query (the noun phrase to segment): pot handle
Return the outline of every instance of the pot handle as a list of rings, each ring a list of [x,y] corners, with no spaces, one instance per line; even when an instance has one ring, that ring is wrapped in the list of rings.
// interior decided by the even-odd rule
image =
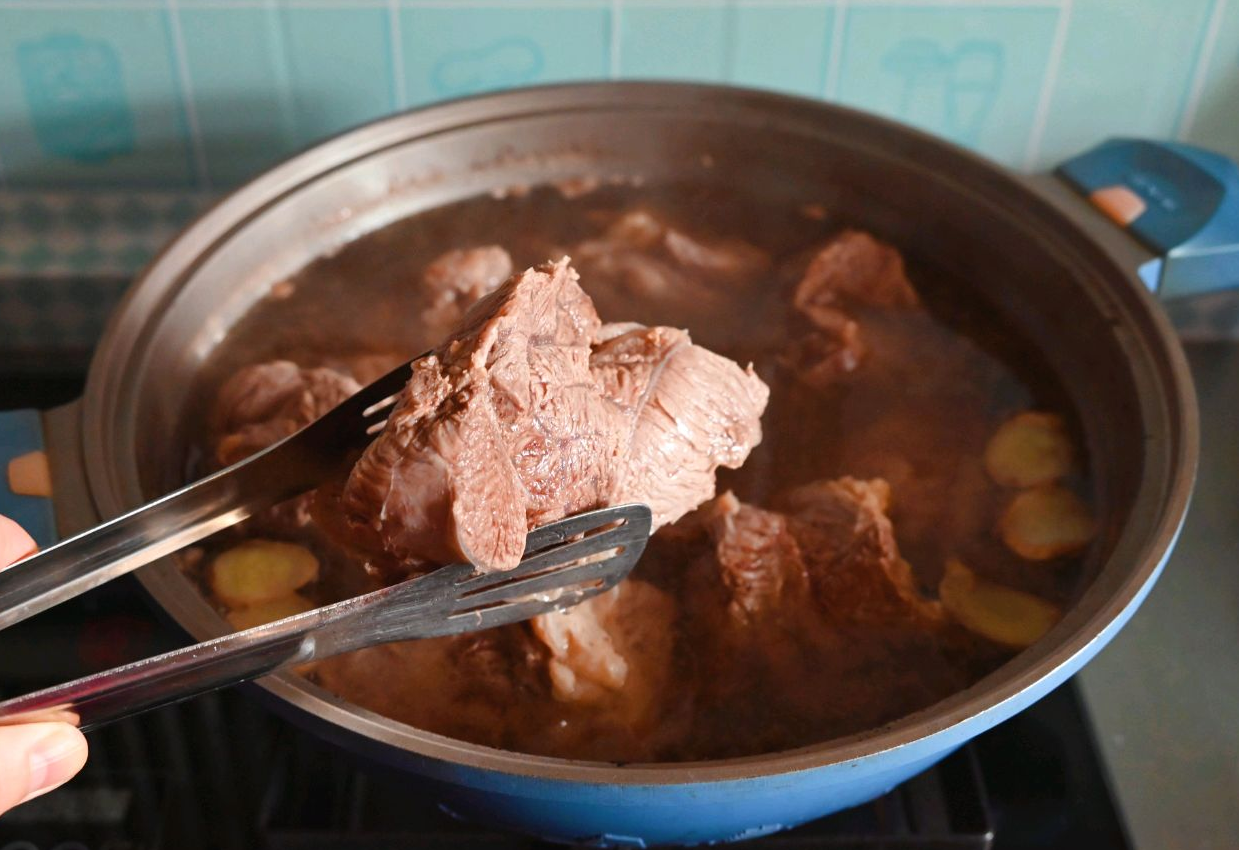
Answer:
[[[0,513],[13,519],[28,531],[41,549],[53,544],[58,538],[52,500],[51,472],[45,448],[42,414],[36,410],[20,410],[0,411]]]
[[[1112,139],[1061,164],[1055,174],[1155,255],[1137,269],[1140,277],[1150,291],[1165,300],[1239,287],[1239,166],[1223,155],[1185,144],[1129,139]]]

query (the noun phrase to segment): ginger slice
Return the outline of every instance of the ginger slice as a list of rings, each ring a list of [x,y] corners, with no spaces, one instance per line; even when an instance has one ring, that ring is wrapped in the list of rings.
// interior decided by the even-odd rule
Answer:
[[[312,602],[299,594],[294,593],[287,596],[230,611],[227,615],[228,622],[239,631],[262,625],[311,610],[315,607]]]
[[[1048,485],[1023,491],[1014,498],[999,521],[999,532],[1006,545],[1018,555],[1029,560],[1039,561],[1073,553],[1083,549],[1096,533],[1096,523],[1090,509],[1079,496],[1064,487],[1057,485]]]
[[[947,613],[966,629],[996,643],[1015,648],[1024,648],[1036,642],[1059,620],[1061,613],[1057,606],[1031,594],[1003,586],[978,577],[960,561],[952,559],[947,563],[944,576],[939,585],[939,598]]]
[[[987,443],[984,456],[986,469],[995,482],[1003,486],[1023,488],[1052,483],[1068,474],[1072,470],[1074,450],[1063,419],[1056,414],[1025,410],[1002,424]]]
[[[218,599],[231,609],[236,609],[273,601],[289,595],[317,578],[319,569],[318,559],[307,548],[291,543],[259,539],[247,541],[218,555],[211,565],[209,576],[211,586]]]

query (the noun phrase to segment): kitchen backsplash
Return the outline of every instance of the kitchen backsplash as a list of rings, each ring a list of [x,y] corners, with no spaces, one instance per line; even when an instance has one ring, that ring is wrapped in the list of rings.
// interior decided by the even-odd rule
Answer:
[[[1042,169],[1107,137],[1120,134],[1191,141],[1239,157],[1239,0],[515,0],[0,0],[0,193],[0,272],[59,273],[98,257],[110,272],[139,269],[168,220],[159,209],[187,209],[326,135],[392,111],[471,93],[540,82],[616,78],[673,78],[718,81],[775,89],[855,105],[920,126],[1022,170]],[[87,208],[73,199],[81,193],[137,189],[184,195],[152,202],[153,235],[138,236],[118,223],[108,238],[81,229],[69,213]],[[46,227],[23,219],[22,209],[54,209]],[[109,223],[124,211],[114,199],[94,204]]]
[[[0,0],[0,181],[9,188],[131,186],[218,189],[238,182],[315,139],[394,110],[476,92],[538,82],[610,78],[687,78],[765,87],[857,105],[921,126],[1019,168],[1040,169],[1111,134],[1186,139],[1239,156],[1239,0],[715,0],[647,2],[643,0],[384,0]]]

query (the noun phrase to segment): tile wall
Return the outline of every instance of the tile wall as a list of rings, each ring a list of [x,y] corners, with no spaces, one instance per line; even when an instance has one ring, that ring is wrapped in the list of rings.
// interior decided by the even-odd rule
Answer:
[[[490,0],[0,0],[0,189],[134,187],[212,191],[228,187],[319,138],[393,110],[476,92],[538,82],[615,78],[678,78],[734,82],[839,101],[893,116],[967,145],[1018,169],[1040,169],[1113,133],[1194,141],[1239,156],[1239,0]]]

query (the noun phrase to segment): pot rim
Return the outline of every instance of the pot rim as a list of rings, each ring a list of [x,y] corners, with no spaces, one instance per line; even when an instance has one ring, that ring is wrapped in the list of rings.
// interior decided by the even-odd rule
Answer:
[[[1026,212],[1075,248],[1092,254],[1088,262],[1128,279],[1130,291],[1109,294],[1122,300],[1159,380],[1154,382],[1168,425],[1164,450],[1170,478],[1160,493],[1150,491],[1149,475],[1140,482],[1144,499],[1158,498],[1157,523],[1149,530],[1123,529],[1114,551],[1136,534],[1142,538],[1133,564],[1116,590],[1083,619],[1069,615],[1042,640],[1054,648],[1041,656],[1028,649],[968,688],[929,707],[874,730],[782,752],[705,762],[628,765],[533,756],[466,743],[411,727],[350,704],[301,678],[284,673],[255,683],[278,700],[376,744],[444,762],[521,777],[608,786],[659,785],[737,781],[834,766],[910,746],[982,716],[1004,717],[1016,710],[1019,694],[1086,656],[1095,641],[1105,641],[1138,603],[1164,563],[1182,526],[1194,480],[1199,446],[1197,409],[1188,364],[1169,321],[1137,280],[1062,212],[1000,167],[976,154],[907,126],[853,109],[794,96],[728,86],[663,82],[597,82],[528,87],[435,104],[374,120],[305,149],[221,198],[188,226],[141,272],[113,313],[93,359],[82,402],[82,441],[88,486],[101,517],[114,516],[141,503],[135,468],[118,469],[108,430],[122,404],[127,360],[142,348],[157,322],[145,321],[134,334],[126,332],[136,318],[156,316],[208,255],[227,242],[230,233],[280,199],[352,162],[422,136],[564,108],[603,112],[668,109],[701,101],[774,114],[788,113],[801,123],[830,118],[864,125],[910,146],[929,147],[968,170],[1001,182]],[[179,573],[154,565],[138,574],[144,586],[176,621],[198,640],[219,635],[224,624]]]

